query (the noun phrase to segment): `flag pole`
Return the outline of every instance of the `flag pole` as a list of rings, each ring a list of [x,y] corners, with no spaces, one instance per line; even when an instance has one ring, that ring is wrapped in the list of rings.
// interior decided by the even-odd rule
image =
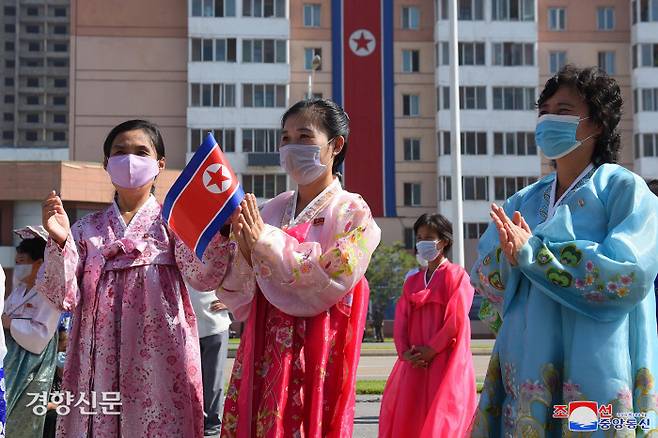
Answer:
[[[463,216],[462,185],[460,119],[459,78],[458,29],[458,15],[457,0],[450,0],[450,82],[451,103],[450,107],[451,113],[451,140],[452,178],[451,176],[453,215],[453,243],[452,250],[453,262],[464,267]]]

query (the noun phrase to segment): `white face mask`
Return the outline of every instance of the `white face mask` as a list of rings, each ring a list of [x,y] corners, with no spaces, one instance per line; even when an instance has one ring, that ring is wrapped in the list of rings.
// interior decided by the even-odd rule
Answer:
[[[288,144],[279,148],[281,166],[298,185],[308,185],[320,177],[326,172],[327,166],[320,162],[321,145],[313,145]]]
[[[440,253],[439,249],[437,247],[439,241],[421,241],[417,242],[416,246],[419,256],[428,262],[434,261],[439,257]]]
[[[13,273],[13,280],[12,284],[14,288],[15,287],[31,274],[32,270],[32,264],[19,264],[14,266]]]
[[[428,262],[419,254],[417,254],[416,257],[418,264],[423,268],[428,266]]]

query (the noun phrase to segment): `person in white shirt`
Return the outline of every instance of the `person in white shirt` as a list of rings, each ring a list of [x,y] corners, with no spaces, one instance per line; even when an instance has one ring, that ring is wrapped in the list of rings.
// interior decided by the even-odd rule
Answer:
[[[6,373],[7,391],[7,435],[15,438],[42,437],[45,416],[35,414],[31,405],[36,396],[30,394],[48,394],[56,368],[57,340],[57,327],[60,315],[60,311],[34,288],[34,283],[43,263],[44,251],[46,245],[45,230],[38,228],[29,227],[14,231],[23,239],[18,246],[13,274],[13,291],[6,299],[2,320],[7,347],[7,352],[4,363]]]
[[[229,327],[231,323],[227,307],[219,301],[213,291],[207,292],[196,291],[187,285],[190,292],[190,299],[196,315],[200,343],[204,409],[204,435],[216,437],[220,435],[224,396],[224,368],[227,357]]]

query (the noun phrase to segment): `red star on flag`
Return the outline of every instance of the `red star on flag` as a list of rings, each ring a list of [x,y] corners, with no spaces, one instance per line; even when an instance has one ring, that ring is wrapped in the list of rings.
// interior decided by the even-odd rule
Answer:
[[[357,43],[357,47],[356,49],[357,51],[363,49],[368,50],[368,46],[369,44],[372,40],[365,37],[364,33],[362,31],[361,34],[359,38],[357,39],[352,39]]]
[[[228,181],[230,181],[230,178],[223,175],[222,172],[223,168],[221,167],[214,173],[209,171],[208,174],[211,178],[207,186],[209,187],[213,185],[214,184],[215,185],[221,190],[223,186],[223,182]]]

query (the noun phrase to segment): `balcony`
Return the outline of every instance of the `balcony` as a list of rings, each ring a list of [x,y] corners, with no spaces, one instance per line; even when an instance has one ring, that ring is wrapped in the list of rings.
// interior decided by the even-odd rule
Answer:
[[[273,153],[248,153],[248,158],[247,165],[255,167],[271,167],[280,165],[279,152]]]

